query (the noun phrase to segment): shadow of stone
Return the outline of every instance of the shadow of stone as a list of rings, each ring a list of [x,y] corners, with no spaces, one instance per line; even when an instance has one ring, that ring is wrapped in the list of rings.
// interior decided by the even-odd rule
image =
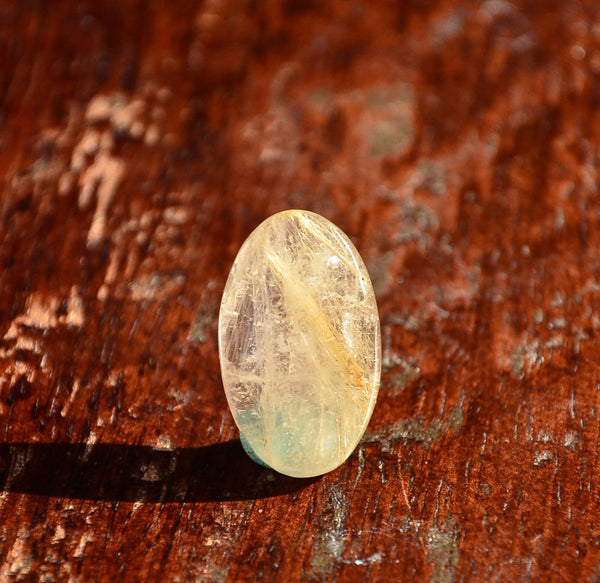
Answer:
[[[0,444],[0,491],[14,492],[64,498],[136,502],[180,502],[249,500],[283,495],[298,491],[315,482],[319,478],[301,479],[288,477],[258,465],[249,459],[238,440],[195,448],[163,450],[145,446],[110,444],[59,444],[25,443]]]

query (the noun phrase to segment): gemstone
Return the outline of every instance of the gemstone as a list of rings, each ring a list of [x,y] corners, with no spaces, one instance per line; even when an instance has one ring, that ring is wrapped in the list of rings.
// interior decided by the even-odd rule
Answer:
[[[362,437],[372,413],[378,392],[381,367],[381,342],[379,318],[373,288],[363,261],[349,238],[329,220],[309,211],[289,210],[270,216],[252,232],[240,249],[226,283],[219,315],[219,351],[222,377],[227,400],[246,450],[254,459],[283,474],[296,477],[318,476],[334,469],[346,460]]]

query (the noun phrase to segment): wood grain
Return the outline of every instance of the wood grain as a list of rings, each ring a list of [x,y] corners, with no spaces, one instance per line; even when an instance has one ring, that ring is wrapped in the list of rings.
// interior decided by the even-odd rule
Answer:
[[[600,351],[596,340],[600,323],[600,12],[596,1],[332,2],[206,0],[198,3],[21,0],[0,5],[0,581],[427,581],[435,583],[486,581],[600,581]],[[292,480],[252,464],[242,451],[219,379],[215,321],[224,281],[241,242],[262,219],[285,208],[305,208],[323,214],[349,234],[368,264],[378,297],[384,343],[384,372],[377,406],[364,440],[343,467],[315,480]]]

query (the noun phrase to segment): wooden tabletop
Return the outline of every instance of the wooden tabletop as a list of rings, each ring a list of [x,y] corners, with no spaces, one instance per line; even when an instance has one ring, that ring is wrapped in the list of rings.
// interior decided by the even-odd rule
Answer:
[[[222,0],[187,2],[9,0],[0,6],[0,581],[274,581],[401,582],[600,581],[600,191],[600,12],[597,0],[378,1]],[[383,336],[383,375],[378,401],[365,438],[339,469],[316,479],[290,479],[252,463],[243,451],[224,394],[219,371],[216,319],[225,279],[242,241],[265,217],[286,208],[305,208],[322,214],[347,232],[367,263],[377,294]]]

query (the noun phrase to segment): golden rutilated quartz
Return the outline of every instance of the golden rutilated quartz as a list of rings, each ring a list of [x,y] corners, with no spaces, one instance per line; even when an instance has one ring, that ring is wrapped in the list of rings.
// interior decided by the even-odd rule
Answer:
[[[375,405],[381,370],[381,346],[380,327],[374,291],[363,261],[348,237],[330,221],[310,211],[289,210],[270,216],[250,235],[240,249],[226,283],[219,316],[219,347],[222,377],[228,402],[246,449],[252,457],[283,474],[296,477],[318,476],[334,469],[347,459],[363,435]]]

